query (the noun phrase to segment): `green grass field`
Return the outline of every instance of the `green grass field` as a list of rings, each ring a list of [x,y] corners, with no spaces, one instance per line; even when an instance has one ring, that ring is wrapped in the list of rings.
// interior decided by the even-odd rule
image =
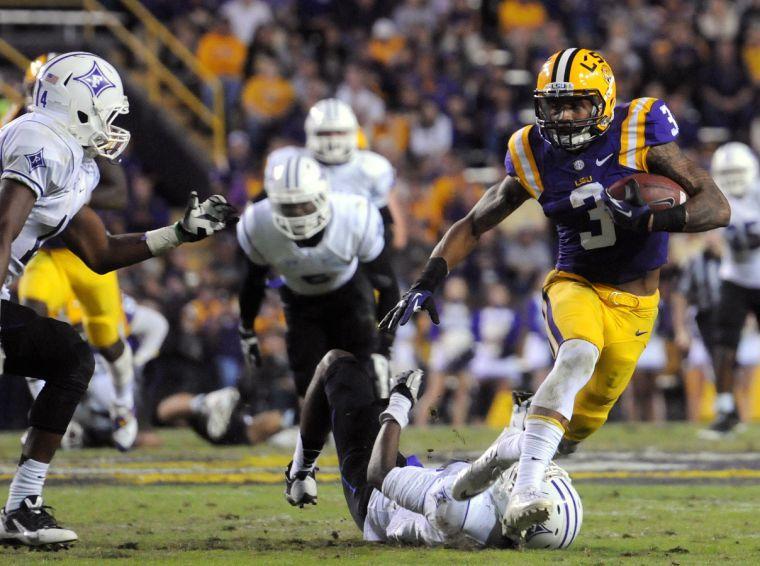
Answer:
[[[398,563],[487,564],[496,562],[542,564],[550,561],[565,564],[663,564],[758,563],[760,535],[756,513],[760,506],[760,480],[727,478],[720,481],[679,480],[664,482],[579,479],[576,484],[585,504],[584,528],[574,546],[565,551],[482,551],[379,546],[361,542],[361,534],[348,515],[339,484],[334,481],[320,483],[320,505],[302,510],[289,507],[284,501],[281,484],[223,483],[225,471],[238,466],[247,470],[256,462],[277,481],[279,463],[287,458],[285,451],[266,447],[211,448],[185,431],[167,431],[165,447],[122,455],[107,449],[62,453],[55,467],[66,472],[65,480],[51,480],[46,492],[47,502],[55,506],[61,522],[79,532],[81,541],[70,549],[56,553],[31,552],[26,549],[0,547],[1,564],[60,563],[275,564],[348,562],[360,564]],[[666,427],[607,425],[585,448],[588,454],[598,451],[602,461],[607,450],[647,453],[650,449],[682,451],[725,451],[724,463],[733,461],[731,453],[756,451],[760,442],[760,429],[756,426],[731,441],[707,445],[695,439],[695,429],[687,425]],[[438,428],[407,434],[406,451],[441,459],[457,453],[478,451],[493,438],[493,431],[476,427],[460,431]],[[192,483],[155,483],[153,474],[124,480],[117,473],[138,466],[156,470],[158,477],[186,469],[214,471],[205,485],[194,474]],[[18,434],[0,435],[0,454],[6,478],[18,453]],[[95,482],[86,474],[101,469],[105,474]],[[330,469],[334,460],[328,452],[325,459]]]

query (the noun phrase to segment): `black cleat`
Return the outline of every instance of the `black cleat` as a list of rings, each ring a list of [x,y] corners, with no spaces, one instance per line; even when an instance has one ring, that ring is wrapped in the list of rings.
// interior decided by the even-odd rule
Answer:
[[[700,438],[711,440],[721,439],[735,432],[741,432],[744,427],[739,418],[738,412],[735,410],[729,413],[718,413],[713,423],[706,429],[699,432]]]
[[[307,504],[317,505],[317,485],[315,477],[316,469],[309,472],[303,471],[296,473],[292,479],[290,473],[292,462],[288,466],[285,473],[286,484],[285,495],[288,502],[293,506],[297,506],[302,508]]]
[[[56,550],[67,548],[69,544],[78,540],[78,536],[73,531],[60,527],[53,516],[48,511],[51,507],[43,505],[43,500],[40,495],[25,497],[18,509],[8,512],[4,508],[0,514],[0,542],[7,544],[19,544],[34,547],[43,547],[50,550]]]
[[[565,457],[574,454],[577,450],[580,443],[579,441],[573,441],[563,437],[558,447],[557,451],[555,455],[555,459]]]

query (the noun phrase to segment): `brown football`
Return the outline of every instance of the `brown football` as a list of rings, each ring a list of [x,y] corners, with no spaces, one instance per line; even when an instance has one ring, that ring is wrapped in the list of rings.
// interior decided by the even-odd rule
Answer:
[[[608,188],[608,194],[617,199],[624,200],[630,196],[634,183],[638,185],[639,193],[644,201],[649,205],[652,210],[661,210],[674,207],[685,202],[688,197],[685,191],[674,181],[664,176],[642,173],[638,173],[619,180]]]

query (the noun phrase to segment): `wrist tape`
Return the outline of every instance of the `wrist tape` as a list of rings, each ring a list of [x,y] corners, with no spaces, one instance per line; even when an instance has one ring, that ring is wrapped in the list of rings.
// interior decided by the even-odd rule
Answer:
[[[409,413],[412,407],[412,401],[400,393],[393,393],[390,397],[389,402],[387,407],[380,416],[380,423],[382,424],[390,420],[394,420],[400,425],[403,430],[409,423]]]
[[[687,211],[683,204],[675,207],[663,210],[654,211],[652,214],[652,232],[662,231],[671,232],[682,232],[686,224],[687,218]]]
[[[180,245],[182,242],[177,232],[176,225],[172,225],[146,232],[144,237],[147,245],[153,256],[159,256]]]

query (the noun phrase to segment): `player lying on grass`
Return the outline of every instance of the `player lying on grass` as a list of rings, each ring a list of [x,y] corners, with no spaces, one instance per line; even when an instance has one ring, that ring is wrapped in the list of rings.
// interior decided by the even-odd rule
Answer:
[[[200,437],[214,445],[254,445],[262,443],[284,429],[293,425],[297,413],[292,399],[283,399],[267,410],[252,414],[241,399],[241,393],[237,387],[230,386],[207,393],[195,394],[184,392],[176,393],[162,400],[156,409],[156,420],[163,425],[175,425],[179,422],[185,421]]]
[[[335,440],[344,493],[349,510],[365,540],[379,542],[398,542],[432,545],[472,544],[501,548],[513,548],[517,541],[504,535],[501,523],[516,473],[516,466],[505,472],[493,486],[468,502],[456,502],[451,495],[451,487],[457,473],[468,465],[463,462],[454,462],[436,470],[410,464],[398,451],[401,432],[409,421],[409,413],[417,399],[423,376],[421,370],[405,371],[395,377],[389,400],[380,400],[375,392],[381,389],[355,357],[344,351],[330,350],[320,362],[305,396],[300,426],[300,436],[293,459],[286,472],[286,498],[293,505],[317,504],[317,488],[315,474],[316,461],[331,429]],[[582,520],[581,502],[566,473],[553,463],[545,474],[542,488],[554,502],[549,518],[526,534],[527,546],[539,548],[566,548],[579,533]],[[511,426],[521,428],[526,411],[517,409]]]

